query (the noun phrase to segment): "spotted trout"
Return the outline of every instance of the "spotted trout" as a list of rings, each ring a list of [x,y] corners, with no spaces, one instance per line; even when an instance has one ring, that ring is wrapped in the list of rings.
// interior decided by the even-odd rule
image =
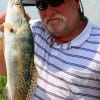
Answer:
[[[22,3],[22,0],[9,0],[8,3],[7,10],[4,27],[4,53],[6,66],[7,72],[7,84],[3,94],[4,98],[4,100],[32,100],[32,96],[36,88],[37,77],[38,77],[37,71],[34,65],[34,41],[33,39],[31,30],[27,19],[26,16],[25,10]]]

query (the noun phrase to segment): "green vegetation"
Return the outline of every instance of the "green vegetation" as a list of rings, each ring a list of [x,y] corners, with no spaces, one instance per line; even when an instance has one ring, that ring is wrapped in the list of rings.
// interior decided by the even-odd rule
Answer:
[[[3,90],[6,84],[6,80],[7,82],[6,77],[0,76],[0,100],[3,100],[2,95]]]

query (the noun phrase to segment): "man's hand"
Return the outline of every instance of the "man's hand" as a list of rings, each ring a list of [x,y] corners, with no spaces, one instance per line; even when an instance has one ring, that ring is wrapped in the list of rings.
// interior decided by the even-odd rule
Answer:
[[[0,32],[4,32],[4,25],[6,13],[1,13],[0,16]],[[26,16],[26,17],[28,20],[28,22],[31,18],[27,13]]]
[[[3,47],[3,40],[4,39],[0,38],[0,75],[2,75],[6,76],[6,67],[4,58]]]
[[[1,13],[0,16],[0,31],[3,32],[4,32],[4,25],[6,13]]]
[[[3,48],[4,50],[3,45],[3,35],[1,39],[0,37],[0,75],[6,75],[6,67],[4,57]],[[6,13],[1,13],[0,16],[0,32],[2,32],[3,34],[4,30],[4,26]],[[29,15],[27,13],[26,15],[26,19],[27,17],[28,21],[31,19]]]

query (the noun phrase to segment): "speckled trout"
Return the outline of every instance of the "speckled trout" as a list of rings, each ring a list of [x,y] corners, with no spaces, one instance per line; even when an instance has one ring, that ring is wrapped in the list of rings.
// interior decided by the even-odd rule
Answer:
[[[4,27],[4,53],[6,66],[7,72],[7,85],[5,89],[3,94],[4,96],[4,100],[32,100],[32,96],[35,90],[36,86],[37,76],[38,76],[37,71],[34,65],[34,42],[31,31],[29,24],[27,20],[24,8],[21,0],[9,0],[8,3],[6,17]]]

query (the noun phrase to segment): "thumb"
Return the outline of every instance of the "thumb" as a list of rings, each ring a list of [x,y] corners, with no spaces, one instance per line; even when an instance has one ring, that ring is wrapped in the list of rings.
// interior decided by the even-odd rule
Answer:
[[[4,24],[3,22],[0,26],[0,32],[4,32]]]
[[[0,24],[4,23],[6,14],[5,12],[3,13],[1,13],[0,16]]]

